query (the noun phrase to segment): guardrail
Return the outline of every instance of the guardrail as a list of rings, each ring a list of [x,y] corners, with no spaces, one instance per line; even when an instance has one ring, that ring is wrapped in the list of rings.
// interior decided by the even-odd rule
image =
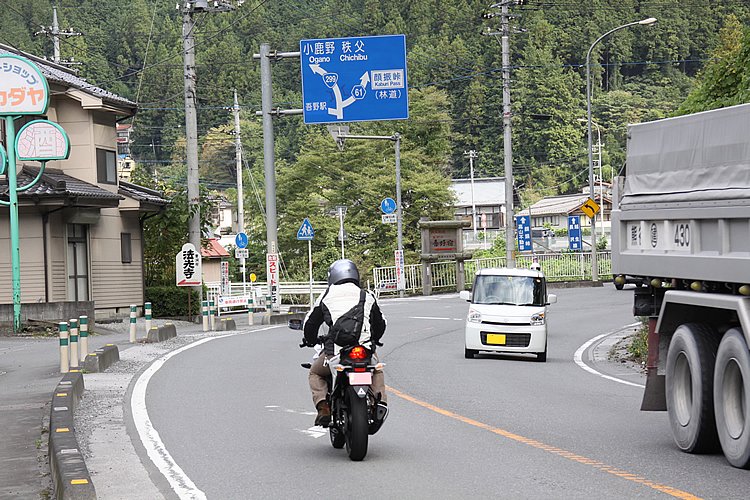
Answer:
[[[582,281],[591,279],[591,253],[544,253],[533,256],[539,263],[548,281]],[[432,289],[456,289],[456,261],[440,261],[432,263]],[[379,294],[386,293],[397,293],[396,284],[396,266],[373,268],[373,280],[375,288]],[[505,266],[506,260],[503,256],[490,258],[466,260],[464,267],[465,282],[467,287],[473,282],[476,272],[480,269]],[[415,293],[422,290],[422,264],[405,265],[406,291]],[[611,275],[611,251],[597,252],[598,273],[600,277],[604,279]],[[516,268],[529,268],[532,262],[532,255],[521,255],[516,257]]]

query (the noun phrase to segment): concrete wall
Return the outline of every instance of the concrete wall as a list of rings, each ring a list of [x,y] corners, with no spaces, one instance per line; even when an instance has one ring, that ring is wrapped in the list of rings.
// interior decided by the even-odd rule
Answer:
[[[53,322],[67,321],[72,318],[77,318],[83,314],[93,319],[95,314],[93,301],[88,302],[56,302],[29,304],[23,304],[21,308],[21,313],[22,321],[25,322],[30,319],[43,320]],[[12,327],[14,317],[12,304],[0,304],[0,327]]]

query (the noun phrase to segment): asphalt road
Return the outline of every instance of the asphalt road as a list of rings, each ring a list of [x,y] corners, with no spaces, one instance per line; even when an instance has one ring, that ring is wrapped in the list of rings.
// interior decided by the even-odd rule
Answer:
[[[380,358],[385,362],[391,415],[379,434],[371,436],[368,457],[361,463],[350,462],[343,450],[332,449],[326,436],[311,428],[314,413],[307,384],[307,372],[298,365],[310,358],[311,350],[297,349],[301,333],[280,327],[207,341],[171,357],[152,375],[145,394],[148,415],[162,443],[184,476],[174,473],[185,497],[202,492],[209,498],[274,498],[352,496],[363,498],[696,498],[747,498],[748,473],[728,466],[721,455],[694,456],[680,453],[672,442],[665,413],[640,413],[641,388],[596,376],[578,367],[573,360],[575,351],[588,340],[633,322],[631,311],[632,292],[618,292],[610,285],[603,288],[555,290],[559,302],[551,307],[548,362],[539,364],[533,357],[488,355],[470,361],[463,358],[463,321],[468,305],[455,296],[424,299],[392,299],[381,302],[389,323]]]

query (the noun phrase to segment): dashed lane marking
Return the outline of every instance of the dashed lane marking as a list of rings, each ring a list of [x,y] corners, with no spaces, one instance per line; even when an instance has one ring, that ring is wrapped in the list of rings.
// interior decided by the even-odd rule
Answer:
[[[495,427],[441,408],[421,400],[388,386],[387,388],[390,393],[412,403],[442,415],[472,426],[488,431],[506,438],[562,457],[575,462],[590,466],[598,470],[648,487],[676,498],[687,500],[700,500],[700,498],[690,493],[665,485],[651,481],[643,477],[606,464],[597,460],[591,459],[557,447],[549,445],[534,439],[525,437],[500,428]]]

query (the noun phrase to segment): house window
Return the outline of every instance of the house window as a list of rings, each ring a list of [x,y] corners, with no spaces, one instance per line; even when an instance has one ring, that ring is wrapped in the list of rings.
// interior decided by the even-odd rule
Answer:
[[[116,168],[115,153],[116,152],[97,148],[96,150],[97,160],[97,179],[99,183],[116,184]]]
[[[132,263],[132,252],[131,237],[131,233],[121,233],[121,263]]]
[[[67,296],[69,301],[89,301],[88,272],[87,225],[77,224],[67,224],[67,265],[68,283]]]

